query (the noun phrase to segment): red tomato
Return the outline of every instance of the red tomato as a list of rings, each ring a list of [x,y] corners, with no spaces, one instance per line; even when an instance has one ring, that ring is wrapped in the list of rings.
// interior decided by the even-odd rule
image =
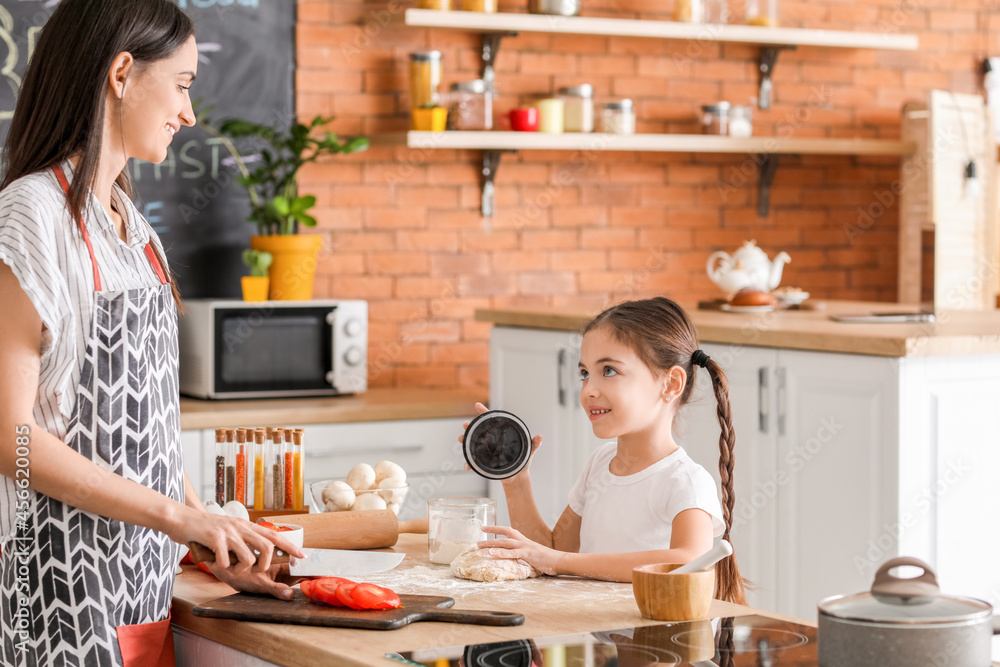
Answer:
[[[324,577],[313,581],[312,592],[313,592],[312,599],[334,606],[347,606],[336,596],[336,590],[342,583],[353,584],[350,580],[337,577]]]
[[[365,609],[391,609],[398,608],[402,605],[399,596],[392,590],[369,583],[359,583],[351,591],[351,597],[358,605]]]
[[[275,524],[262,519],[258,519],[257,525],[273,530],[278,530]]]
[[[360,610],[364,609],[352,596],[352,591],[356,588],[357,584],[353,583],[343,583],[338,586],[336,590],[336,598],[342,602],[344,607],[345,606],[355,610]]]
[[[310,579],[306,579],[301,582],[300,587],[305,596],[311,600],[315,600],[313,589],[316,581]]]

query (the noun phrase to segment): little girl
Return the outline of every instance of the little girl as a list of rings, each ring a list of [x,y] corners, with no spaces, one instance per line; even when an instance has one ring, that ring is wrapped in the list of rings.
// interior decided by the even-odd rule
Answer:
[[[686,563],[710,549],[716,536],[730,541],[734,502],[733,475],[735,434],[732,425],[728,382],[720,366],[699,349],[694,326],[682,308],[670,299],[659,297],[647,300],[627,302],[605,310],[583,329],[580,368],[580,401],[591,420],[594,433],[600,439],[616,439],[597,448],[571,492],[568,505],[553,529],[548,529],[534,501],[528,467],[503,482],[512,527],[489,527],[483,531],[504,537],[478,543],[494,557],[523,559],[545,574],[572,575],[615,581],[631,581],[633,567],[654,563]],[[721,429],[719,466],[722,480],[722,507],[711,474],[691,459],[672,437],[673,418],[691,396],[698,366],[705,368],[712,379]],[[733,555],[717,564],[717,598],[745,605],[744,584]],[[541,443],[541,436],[533,437],[532,454]],[[480,413],[488,409],[477,403]]]

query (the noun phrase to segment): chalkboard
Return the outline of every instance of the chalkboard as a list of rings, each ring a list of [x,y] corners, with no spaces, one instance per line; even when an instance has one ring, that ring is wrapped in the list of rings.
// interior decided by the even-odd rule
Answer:
[[[169,156],[160,166],[136,160],[130,166],[141,210],[164,242],[169,262],[185,298],[239,297],[241,276],[247,274],[240,257],[256,227],[246,222],[250,207],[246,190],[233,181],[237,172],[227,151],[218,138],[198,126],[182,129],[174,139]],[[296,2],[292,0],[175,0],[195,20],[199,49],[199,70],[191,95],[201,108],[211,107],[210,116],[214,123],[233,116],[264,124],[286,124],[294,117],[294,91]],[[0,141],[5,140],[20,80],[42,26],[58,4],[58,0],[0,0],[0,96]]]

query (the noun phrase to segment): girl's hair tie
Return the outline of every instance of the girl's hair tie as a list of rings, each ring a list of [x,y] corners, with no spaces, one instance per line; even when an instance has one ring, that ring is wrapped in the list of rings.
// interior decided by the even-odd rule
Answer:
[[[700,349],[697,349],[692,355],[691,360],[694,365],[700,366],[704,368],[710,360],[710,356],[708,355]]]

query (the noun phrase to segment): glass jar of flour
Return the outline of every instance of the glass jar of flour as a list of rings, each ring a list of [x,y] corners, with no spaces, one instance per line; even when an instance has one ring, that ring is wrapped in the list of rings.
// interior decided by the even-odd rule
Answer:
[[[482,527],[495,525],[496,517],[496,500],[489,498],[461,497],[459,498],[441,498],[428,500],[428,550],[429,560],[433,563],[450,565],[457,555],[480,541],[491,539],[491,536],[482,532]]]

